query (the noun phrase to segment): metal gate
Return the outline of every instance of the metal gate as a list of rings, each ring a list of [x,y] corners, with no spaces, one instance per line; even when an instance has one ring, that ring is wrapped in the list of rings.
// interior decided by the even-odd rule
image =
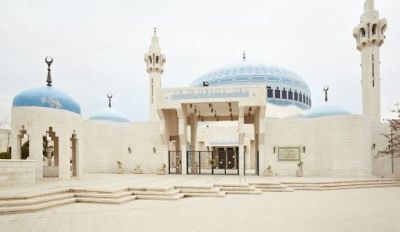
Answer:
[[[238,149],[234,148],[230,148],[226,149],[219,149],[213,152],[211,151],[187,151],[187,174],[202,174],[225,175],[239,175],[239,155]]]
[[[182,156],[181,151],[168,151],[168,173],[171,174],[182,174]]]

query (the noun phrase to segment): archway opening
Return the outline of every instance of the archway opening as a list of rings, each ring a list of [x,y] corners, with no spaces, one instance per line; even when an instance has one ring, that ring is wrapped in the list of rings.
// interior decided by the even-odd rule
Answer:
[[[21,130],[19,130],[17,141],[17,158],[25,160],[26,159],[29,157],[29,136],[24,126],[23,125]]]
[[[58,177],[59,175],[59,139],[56,135],[56,134],[50,126],[49,129],[43,137],[42,143],[43,145],[43,177]]]

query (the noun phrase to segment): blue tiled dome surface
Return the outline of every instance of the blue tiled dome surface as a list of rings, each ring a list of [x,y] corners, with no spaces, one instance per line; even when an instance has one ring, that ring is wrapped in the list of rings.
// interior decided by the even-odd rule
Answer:
[[[304,114],[305,117],[308,118],[315,118],[328,116],[341,115],[351,115],[351,112],[344,108],[340,106],[328,104],[324,104],[313,108],[309,111]]]
[[[81,113],[81,109],[78,103],[68,94],[60,90],[53,87],[45,86],[26,90],[21,92],[14,97],[13,102],[13,107],[26,107],[33,106],[50,108],[57,109],[65,110],[79,114]]]
[[[260,64],[251,64],[243,61],[243,64],[231,65],[211,71],[193,81],[191,85],[193,87],[202,87],[204,80],[208,82],[209,86],[229,85],[246,84],[264,84],[270,87],[274,90],[278,87],[282,91],[284,87],[288,91],[291,89],[294,93],[295,89],[299,93],[306,94],[306,96],[311,97],[310,88],[301,76],[287,69],[275,66]],[[288,105],[293,104],[303,108],[309,109],[310,107],[305,104],[287,99],[280,99],[270,98],[267,102],[278,105]]]
[[[90,117],[89,120],[96,121],[102,121],[121,122],[129,122],[129,120],[125,115],[118,111],[112,108],[108,108],[95,114]]]

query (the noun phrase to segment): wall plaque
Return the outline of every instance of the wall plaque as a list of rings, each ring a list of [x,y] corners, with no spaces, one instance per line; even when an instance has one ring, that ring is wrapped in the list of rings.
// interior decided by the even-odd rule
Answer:
[[[279,147],[278,150],[278,160],[281,161],[300,161],[300,147]]]

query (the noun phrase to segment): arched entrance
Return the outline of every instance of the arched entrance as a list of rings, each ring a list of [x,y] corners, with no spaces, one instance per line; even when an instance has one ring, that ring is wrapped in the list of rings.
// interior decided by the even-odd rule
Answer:
[[[29,156],[29,136],[24,126],[23,125],[21,130],[19,130],[17,141],[17,158],[20,159],[27,159]]]
[[[56,134],[50,126],[49,129],[43,137],[42,143],[43,145],[43,177],[59,177],[59,139],[56,135]]]

